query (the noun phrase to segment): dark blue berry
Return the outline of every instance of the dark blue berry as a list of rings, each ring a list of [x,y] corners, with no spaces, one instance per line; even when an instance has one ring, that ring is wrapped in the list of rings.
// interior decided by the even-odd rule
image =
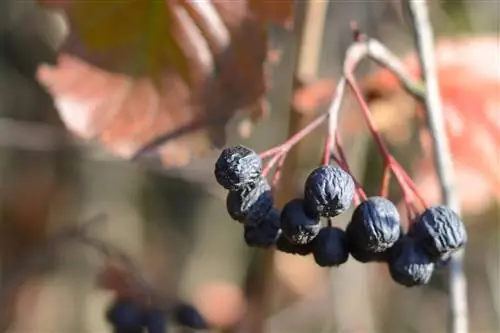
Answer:
[[[311,254],[313,250],[313,242],[305,244],[295,244],[290,242],[287,238],[282,235],[280,235],[277,240],[276,243],[276,248],[278,251],[290,254],[305,256]]]
[[[355,191],[355,185],[351,176],[342,169],[332,165],[328,165],[314,169],[306,180],[304,192],[307,212],[311,217],[317,216],[332,217],[339,215],[349,208],[353,199]]]
[[[362,263],[379,262],[387,262],[388,260],[389,250],[381,252],[371,252],[361,249],[357,248],[356,245],[354,245],[348,242],[348,247],[350,255],[357,261]]]
[[[390,256],[388,264],[390,274],[395,282],[405,286],[410,287],[427,284],[431,279],[435,266],[434,264],[427,254],[415,241],[409,237],[403,237],[390,251]]]
[[[313,243],[314,245],[313,253],[316,263],[320,266],[325,267],[338,266],[345,263],[348,259],[349,253],[347,247],[345,232],[339,228],[333,227],[326,227],[321,229]]]
[[[262,169],[262,162],[260,156],[252,150],[243,146],[239,145],[224,149],[216,162],[214,174],[217,182],[227,190],[240,190],[253,183],[260,177]]]
[[[268,213],[264,218],[260,224],[256,226],[244,226],[244,238],[247,245],[253,247],[259,247],[266,248],[276,243],[277,238],[280,234],[280,213],[277,209],[273,208]]]
[[[425,250],[432,259],[437,260],[448,256],[460,248],[464,246],[467,241],[467,234],[465,226],[458,215],[449,207],[443,205],[439,205],[428,208],[424,211],[416,222],[411,227],[408,234],[412,237],[416,239],[417,243]]]
[[[125,329],[128,332],[140,332],[143,326],[144,320],[144,314],[143,309],[140,305],[135,302],[127,300],[117,300],[111,304],[106,313],[106,319],[115,329],[119,329],[123,333]]]
[[[178,324],[194,329],[207,329],[209,328],[207,323],[203,317],[193,305],[185,303],[179,303],[174,307],[173,312],[174,319]]]
[[[246,224],[244,225],[254,226],[259,224],[266,216],[272,208],[274,203],[271,188],[266,178],[260,177],[254,185],[238,191],[229,191],[226,200],[226,207],[228,212],[232,219]]]
[[[356,208],[353,213],[352,218],[346,229],[347,236],[350,244],[354,245],[357,250],[368,252],[383,252],[393,246],[400,237],[401,233],[400,217],[396,207],[390,200],[376,196],[363,201]]]
[[[167,316],[165,311],[158,309],[147,309],[144,320],[144,324],[147,333],[167,333]]]
[[[291,243],[302,244],[310,243],[317,235],[321,227],[319,219],[315,218],[311,218],[306,215],[304,205],[304,199],[294,199],[285,204],[282,210],[280,218],[280,223],[283,234]]]

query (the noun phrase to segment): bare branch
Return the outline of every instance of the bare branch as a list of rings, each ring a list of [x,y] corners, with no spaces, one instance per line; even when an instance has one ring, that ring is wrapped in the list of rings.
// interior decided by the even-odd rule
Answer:
[[[435,52],[433,33],[429,18],[428,9],[426,1],[414,1],[408,0],[403,3],[407,8],[410,16],[423,79],[425,80],[426,90],[425,103],[427,111],[427,121],[433,144],[433,152],[435,165],[441,189],[441,194],[443,203],[453,209],[456,213],[460,214],[460,207],[459,198],[455,187],[453,163],[446,134],[445,124],[434,56]],[[463,269],[464,250],[460,250],[455,254],[450,262],[449,280],[450,288],[450,333],[468,333],[467,287],[465,275]]]

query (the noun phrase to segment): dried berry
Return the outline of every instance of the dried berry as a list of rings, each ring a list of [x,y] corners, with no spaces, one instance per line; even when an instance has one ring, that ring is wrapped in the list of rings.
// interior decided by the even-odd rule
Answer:
[[[121,331],[134,332],[141,332],[144,324],[144,314],[143,310],[141,306],[135,302],[127,300],[118,299],[111,304],[106,313],[106,318],[109,323],[113,326],[115,330]]]
[[[228,190],[240,190],[253,183],[260,177],[262,170],[262,162],[260,156],[252,150],[243,146],[240,145],[224,149],[216,162],[214,174],[217,181],[221,186]]]
[[[307,212],[311,217],[315,216],[332,217],[339,215],[349,208],[353,199],[355,191],[355,185],[353,179],[348,173],[337,167],[332,165],[328,165],[317,168],[311,172],[306,181],[305,186],[305,199]]]
[[[408,287],[427,284],[431,279],[434,269],[434,264],[427,254],[415,241],[415,240],[408,237],[404,237],[398,242],[390,252],[389,263],[389,269],[391,276],[395,282]]]
[[[265,217],[259,225],[255,226],[245,226],[244,231],[244,238],[247,245],[253,247],[261,247],[266,248],[276,243],[277,238],[280,234],[280,213],[276,208],[272,208]]]
[[[311,254],[313,250],[313,242],[305,244],[295,244],[290,242],[284,235],[280,235],[277,240],[276,242],[276,246],[277,250],[285,253],[304,256]]]
[[[391,201],[385,198],[376,196],[363,201],[355,209],[351,220],[346,229],[347,236],[350,244],[355,245],[355,249],[360,250],[357,252],[384,252],[396,243],[401,234],[400,217],[396,207]]]
[[[310,243],[317,235],[321,227],[319,219],[310,218],[306,214],[304,208],[304,199],[294,199],[285,204],[282,210],[280,218],[280,223],[283,234],[291,243],[302,244]]]
[[[178,324],[194,329],[208,329],[209,327],[207,323],[203,317],[199,312],[193,305],[185,303],[179,303],[174,307],[173,311],[173,315],[174,319]]]
[[[428,208],[424,211],[416,222],[410,227],[409,235],[417,240],[418,244],[424,249],[433,260],[446,257],[465,245],[467,238],[467,234],[465,226],[458,215],[449,207],[443,205],[439,205]]]
[[[350,255],[357,261],[362,263],[379,262],[386,262],[388,261],[389,251],[377,252],[372,252],[357,248],[355,245],[350,245],[352,244],[348,242],[348,247]]]
[[[167,333],[167,318],[166,314],[163,310],[159,309],[147,309],[144,320],[144,324],[147,333]]]
[[[313,243],[314,245],[313,253],[316,263],[320,266],[325,267],[338,266],[344,263],[348,260],[349,253],[347,247],[345,232],[339,228],[331,227],[327,227],[321,229]]]
[[[229,191],[226,200],[226,204],[227,210],[232,219],[244,223],[249,226],[254,226],[259,224],[273,207],[273,200],[271,188],[266,178],[260,177],[255,184],[256,185],[237,191]]]

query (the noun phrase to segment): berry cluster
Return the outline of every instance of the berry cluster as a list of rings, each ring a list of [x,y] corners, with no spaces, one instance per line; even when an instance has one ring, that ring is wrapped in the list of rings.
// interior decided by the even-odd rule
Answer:
[[[133,300],[125,299],[116,299],[107,310],[106,315],[107,321],[112,325],[114,333],[163,333],[167,332],[168,315],[172,317],[173,321],[182,326],[194,329],[207,329],[208,325],[200,314],[192,305],[185,303],[176,304],[172,310],[168,313],[164,310],[143,305]]]
[[[329,164],[325,164],[313,170],[306,179],[303,198],[295,198],[286,203],[280,212],[274,205],[271,186],[268,182],[262,167],[261,156],[249,148],[240,145],[224,149],[216,162],[214,174],[218,183],[228,190],[226,205],[230,217],[244,225],[244,239],[249,246],[267,248],[274,245],[278,251],[298,255],[313,255],[315,261],[319,266],[326,267],[338,266],[344,264],[350,255],[356,260],[363,263],[376,262],[386,262],[393,280],[408,287],[428,283],[437,264],[445,263],[452,253],[465,245],[467,238],[465,227],[459,217],[447,206],[436,206],[428,208],[421,214],[415,217],[409,230],[405,233],[398,210],[391,201],[382,196],[365,197],[357,206],[345,231],[333,225],[333,219],[349,209],[359,190],[357,182],[350,174],[344,163],[343,168]]]

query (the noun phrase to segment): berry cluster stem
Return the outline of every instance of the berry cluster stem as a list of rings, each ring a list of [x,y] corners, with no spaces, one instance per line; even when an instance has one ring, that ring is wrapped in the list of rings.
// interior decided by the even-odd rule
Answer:
[[[410,222],[411,223],[413,215],[417,213],[417,212],[412,199],[414,197],[418,199],[424,208],[428,207],[427,203],[419,193],[416,186],[404,169],[393,157],[389,151],[376,127],[373,117],[365,100],[350,70],[345,73],[348,86],[352,91],[361,108],[364,117],[367,123],[368,128],[384,161],[384,169],[389,170],[395,177],[401,189],[404,201],[409,214]],[[388,178],[389,176],[384,175],[384,178]]]

